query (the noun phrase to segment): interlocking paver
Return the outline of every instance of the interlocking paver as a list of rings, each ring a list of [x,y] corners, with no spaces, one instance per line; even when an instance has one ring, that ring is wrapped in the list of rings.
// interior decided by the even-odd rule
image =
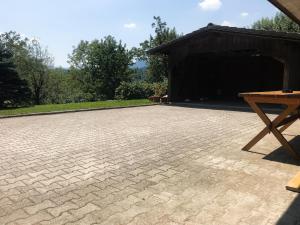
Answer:
[[[136,108],[17,118],[0,120],[0,224],[139,224],[184,224],[189,225],[208,224],[241,225],[296,224],[300,222],[300,198],[295,194],[284,190],[284,185],[300,169],[283,150],[276,150],[280,146],[272,136],[268,136],[251,150],[260,154],[240,151],[241,149],[263,126],[256,113],[167,106],[152,106]],[[299,132],[300,122],[285,132],[291,140]]]
[[[25,211],[29,214],[35,214],[40,211],[48,208],[52,208],[56,206],[56,204],[49,200],[46,200],[38,204],[25,208]]]
[[[58,217],[59,216],[65,212],[69,211],[67,210],[75,209],[79,208],[79,206],[71,202],[65,202],[64,204],[57,207],[55,207],[48,209],[48,213],[49,211],[54,217]]]
[[[88,203],[88,204],[80,208],[75,210],[71,210],[70,212],[77,217],[81,218],[82,217],[89,213],[100,209],[99,207],[91,203]]]
[[[43,221],[40,222],[41,225],[63,225],[75,219],[76,220],[74,217],[74,216],[67,212],[64,212],[63,214],[52,219]]]
[[[47,220],[51,220],[53,217],[49,214],[47,212],[41,211],[37,213],[26,218],[15,221],[17,223],[15,224],[21,225],[27,225],[36,224],[42,221]],[[16,223],[12,223],[14,224]]]
[[[14,221],[18,219],[29,217],[28,216],[24,210],[20,209],[18,210],[16,210],[12,212],[11,213],[1,217],[1,223],[4,224]]]

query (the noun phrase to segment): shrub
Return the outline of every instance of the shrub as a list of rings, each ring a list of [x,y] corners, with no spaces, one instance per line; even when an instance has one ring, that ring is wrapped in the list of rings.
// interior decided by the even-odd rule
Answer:
[[[149,97],[154,95],[155,96],[161,97],[167,94],[167,88],[168,84],[166,79],[165,81],[157,83],[150,83],[138,81],[134,82],[122,82],[120,86],[116,89],[115,96],[116,99],[126,100],[131,99],[138,99],[149,98]]]
[[[140,99],[147,98],[154,94],[152,84],[144,82],[122,82],[120,86],[116,89],[115,96],[118,99],[124,100],[133,99]]]
[[[168,86],[167,80],[162,81],[164,82],[157,83],[153,83],[153,91],[155,96],[161,97],[167,94],[167,90]]]

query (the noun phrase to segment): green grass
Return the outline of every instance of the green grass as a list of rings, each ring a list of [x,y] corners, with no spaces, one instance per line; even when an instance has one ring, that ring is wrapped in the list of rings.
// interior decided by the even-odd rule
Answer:
[[[57,112],[60,111],[76,110],[83,109],[107,108],[114,107],[120,107],[139,106],[151,104],[150,100],[145,99],[141,99],[139,100],[117,100],[107,101],[89,102],[77,103],[61,104],[39,105],[31,107],[16,108],[0,110],[0,117],[2,116],[23,115],[35,113]]]

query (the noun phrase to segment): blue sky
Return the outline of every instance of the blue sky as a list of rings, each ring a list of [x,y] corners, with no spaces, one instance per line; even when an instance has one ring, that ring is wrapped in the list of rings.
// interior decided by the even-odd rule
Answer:
[[[47,47],[49,51],[55,59],[55,65],[58,66],[68,67],[67,60],[74,46],[78,44],[80,40],[90,40],[103,38],[105,36],[112,35],[126,43],[128,47],[138,46],[139,43],[148,38],[150,33],[152,32],[151,25],[153,21],[153,16],[161,16],[171,27],[175,26],[178,32],[185,34],[207,25],[210,22],[226,25],[241,27],[245,27],[250,26],[253,22],[262,17],[273,16],[278,10],[266,0],[1,0],[0,28],[0,32],[4,32],[14,30],[30,38],[34,37],[39,39],[43,46]]]

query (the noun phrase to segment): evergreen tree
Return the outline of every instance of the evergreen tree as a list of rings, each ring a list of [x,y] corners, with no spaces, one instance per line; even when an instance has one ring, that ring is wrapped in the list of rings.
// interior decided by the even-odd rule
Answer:
[[[18,73],[22,79],[26,79],[31,90],[32,94],[32,99],[35,104],[40,104],[45,103],[47,98],[46,94],[48,83],[49,74],[49,70],[53,65],[53,60],[47,49],[42,47],[38,40],[34,39],[29,39],[13,31],[0,34],[0,42],[7,50],[11,52],[13,64],[14,64]]]
[[[25,104],[29,102],[31,95],[31,93],[27,83],[25,80],[21,79],[16,70],[16,68],[12,61],[12,54],[6,50],[1,44],[0,46],[0,108],[7,106],[5,105],[17,106]]]

